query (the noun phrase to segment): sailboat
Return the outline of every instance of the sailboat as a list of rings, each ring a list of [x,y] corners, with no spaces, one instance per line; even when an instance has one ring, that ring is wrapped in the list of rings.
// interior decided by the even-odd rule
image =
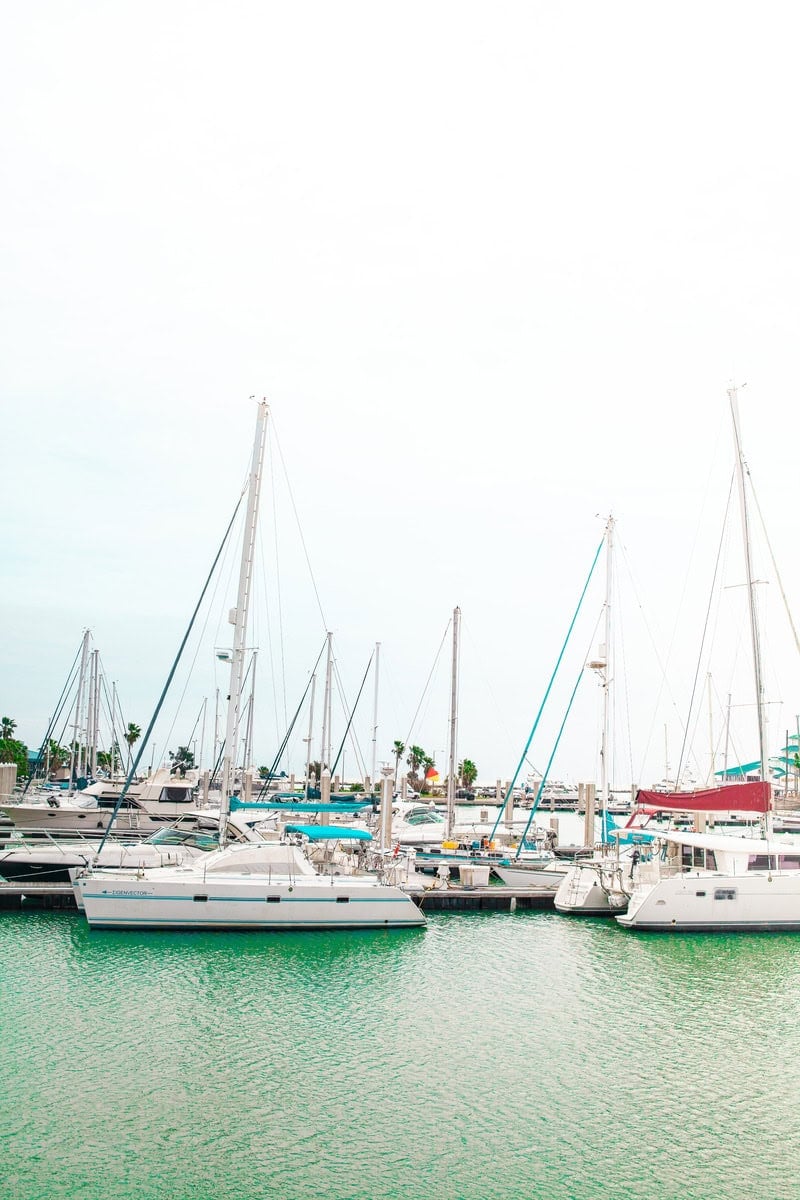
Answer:
[[[107,928],[250,929],[394,928],[425,926],[426,918],[407,892],[372,875],[324,875],[317,872],[296,838],[236,845],[228,843],[227,826],[238,742],[245,643],[268,412],[266,401],[258,406],[236,605],[230,616],[234,628],[220,813],[220,848],[184,865],[131,871],[93,869],[78,874],[74,881],[90,926]]]
[[[739,429],[737,389],[728,390],[734,432],[736,467],[741,515],[759,738],[758,782],[715,788],[716,801],[706,798],[704,811],[740,809],[743,804],[762,818],[762,837],[752,838],[713,833],[671,831],[663,835],[666,846],[664,859],[638,865],[627,912],[615,918],[621,926],[632,929],[680,931],[725,931],[800,930],[800,839],[776,838],[773,832],[771,784],[765,779],[767,763],[760,639],[755,602],[744,460]],[[752,788],[752,797],[731,798],[734,790]],[[691,854],[692,868],[683,869],[683,847]]]
[[[588,858],[575,860],[558,882],[554,903],[557,911],[566,914],[577,914],[585,916],[612,916],[626,908],[628,900],[623,865],[620,861],[619,842],[615,854],[610,855],[602,849]],[[614,518],[609,516],[605,532],[606,549],[605,642],[596,660],[588,665],[600,674],[603,690],[603,715],[600,757],[602,822],[605,842],[608,827],[609,787],[608,771],[610,740],[610,691],[613,674],[611,660],[611,615],[614,530]]]

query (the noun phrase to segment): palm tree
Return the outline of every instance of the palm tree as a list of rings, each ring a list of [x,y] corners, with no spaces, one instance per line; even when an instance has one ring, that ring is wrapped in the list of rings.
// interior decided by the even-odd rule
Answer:
[[[423,764],[427,756],[425,750],[418,746],[413,745],[410,749],[406,762],[411,769],[410,781],[417,792],[421,790],[418,774],[419,769]]]
[[[17,723],[12,719],[7,717],[3,717],[0,721],[0,737],[3,740],[12,740],[13,738]]]
[[[172,761],[171,774],[179,773],[183,779],[185,776],[186,770],[194,767],[194,754],[187,746],[179,746],[176,752],[169,752],[169,757]]]
[[[466,788],[471,788],[477,777],[478,771],[476,765],[470,759],[464,759],[459,765],[459,773],[461,785]]]
[[[399,768],[399,760],[405,750],[405,743],[399,740],[395,740],[393,744],[393,751],[395,758],[395,781],[397,779]]]
[[[130,767],[131,759],[131,753],[133,745],[138,741],[141,736],[141,729],[136,723],[129,723],[124,734],[124,739],[128,746],[128,762]]]

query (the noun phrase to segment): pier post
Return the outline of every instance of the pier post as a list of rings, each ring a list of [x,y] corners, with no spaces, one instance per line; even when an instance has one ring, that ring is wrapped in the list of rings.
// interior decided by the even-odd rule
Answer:
[[[584,846],[593,846],[595,841],[594,827],[595,823],[595,806],[596,788],[594,783],[583,784],[585,809],[584,816]],[[580,793],[581,784],[579,785],[579,797]]]

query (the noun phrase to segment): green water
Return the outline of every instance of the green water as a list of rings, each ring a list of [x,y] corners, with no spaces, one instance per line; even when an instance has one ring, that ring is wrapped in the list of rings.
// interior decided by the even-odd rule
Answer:
[[[247,934],[91,933],[77,913],[0,913],[0,1196],[21,1200],[248,1200],[254,1198],[369,1200],[380,1198],[619,1200],[658,1197],[764,1200],[800,1197],[800,940],[776,936],[642,937],[614,927],[541,912],[431,916],[427,930],[389,933]]]

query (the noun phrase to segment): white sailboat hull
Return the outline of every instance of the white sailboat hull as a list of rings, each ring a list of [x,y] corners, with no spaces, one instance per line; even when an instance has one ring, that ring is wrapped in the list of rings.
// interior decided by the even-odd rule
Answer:
[[[511,867],[492,864],[492,869],[506,886],[517,888],[526,888],[556,891],[564,877],[566,865],[561,869],[553,869],[521,866]]]
[[[625,911],[629,899],[623,892],[607,890],[602,886],[599,866],[593,867],[588,864],[574,863],[563,878],[557,889],[554,902],[556,910],[565,914],[604,917],[611,917]]]
[[[203,877],[195,871],[158,871],[159,878],[111,877],[96,873],[75,879],[89,926],[110,928],[243,929],[278,930],[349,928],[400,928],[425,926],[426,918],[411,898],[399,888],[382,884],[370,878],[340,876],[295,878],[264,875]]]
[[[635,889],[626,914],[617,917],[618,923],[625,928],[662,931],[800,931],[800,871],[764,871],[735,874],[696,872],[674,875]]]

